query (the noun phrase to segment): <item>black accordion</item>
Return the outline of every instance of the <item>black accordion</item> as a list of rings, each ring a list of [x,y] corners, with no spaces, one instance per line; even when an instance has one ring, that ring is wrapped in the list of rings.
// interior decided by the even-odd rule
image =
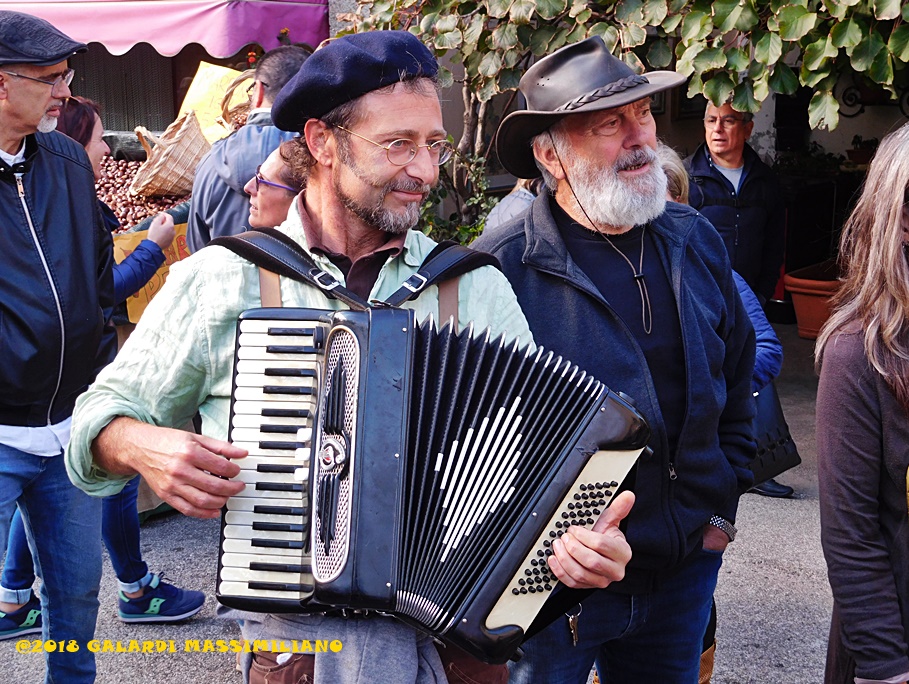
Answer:
[[[650,438],[647,423],[624,399],[565,360],[539,348],[522,347],[468,328],[458,334],[447,325],[439,330],[431,319],[418,326],[410,309],[378,308],[365,311],[330,312],[304,309],[253,309],[239,317],[229,440],[250,451],[239,463],[246,490],[229,500],[223,513],[217,592],[220,603],[247,611],[304,613],[339,608],[391,614],[488,662],[504,662],[516,652],[528,628],[557,584],[547,564],[551,543],[572,524],[591,526],[610,501]]]

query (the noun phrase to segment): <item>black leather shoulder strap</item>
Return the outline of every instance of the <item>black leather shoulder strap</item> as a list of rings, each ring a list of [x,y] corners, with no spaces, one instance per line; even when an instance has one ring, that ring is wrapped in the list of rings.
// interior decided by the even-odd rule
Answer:
[[[254,264],[288,278],[313,285],[324,291],[327,296],[340,300],[356,311],[369,309],[369,303],[355,293],[346,288],[330,274],[320,269],[306,252],[294,241],[274,228],[263,228],[231,236],[215,238],[208,244],[225,247]]]
[[[500,264],[493,255],[465,247],[453,241],[443,241],[434,248],[422,263],[419,270],[408,278],[396,292],[386,299],[386,303],[393,306],[399,306],[406,301],[416,299],[425,288],[442,281],[458,277],[479,267],[490,265],[501,270]]]

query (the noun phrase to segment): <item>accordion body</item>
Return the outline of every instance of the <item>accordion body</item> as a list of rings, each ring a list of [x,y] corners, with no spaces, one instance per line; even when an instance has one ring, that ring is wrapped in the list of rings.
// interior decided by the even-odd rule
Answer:
[[[603,511],[647,444],[649,426],[627,401],[567,361],[540,348],[527,348],[466,329],[459,334],[446,325],[439,331],[431,320],[417,326],[412,310],[381,308],[364,311],[329,312],[297,309],[255,309],[240,316],[231,415],[231,442],[250,450],[250,456],[238,462],[246,489],[228,502],[223,515],[218,584],[218,601],[244,610],[305,613],[339,607],[393,615],[488,662],[504,662],[515,653],[535,617],[558,583],[547,566],[552,542],[573,524],[590,526]]]

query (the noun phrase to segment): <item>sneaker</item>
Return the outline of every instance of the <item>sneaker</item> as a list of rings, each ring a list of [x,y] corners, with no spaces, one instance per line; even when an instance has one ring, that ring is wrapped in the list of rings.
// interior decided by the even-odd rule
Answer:
[[[119,592],[118,611],[120,620],[127,623],[165,623],[176,622],[192,616],[200,611],[205,601],[204,592],[185,590],[163,581],[164,573],[155,573],[141,597],[130,599],[123,592]]]
[[[42,632],[42,611],[40,601],[33,592],[30,600],[23,606],[17,610],[9,613],[0,612],[0,641]]]

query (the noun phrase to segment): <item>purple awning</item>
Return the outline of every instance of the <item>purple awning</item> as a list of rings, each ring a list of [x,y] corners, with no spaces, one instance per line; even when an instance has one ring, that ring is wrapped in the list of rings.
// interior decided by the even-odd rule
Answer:
[[[174,56],[187,44],[199,43],[214,57],[223,58],[233,56],[249,43],[259,43],[266,51],[279,45],[278,35],[282,28],[289,28],[290,41],[307,43],[315,47],[329,35],[328,0],[30,0],[23,2],[0,1],[0,9],[18,11],[42,17],[73,38],[82,42],[100,42],[114,55],[123,54],[139,42],[150,43],[161,55]]]

